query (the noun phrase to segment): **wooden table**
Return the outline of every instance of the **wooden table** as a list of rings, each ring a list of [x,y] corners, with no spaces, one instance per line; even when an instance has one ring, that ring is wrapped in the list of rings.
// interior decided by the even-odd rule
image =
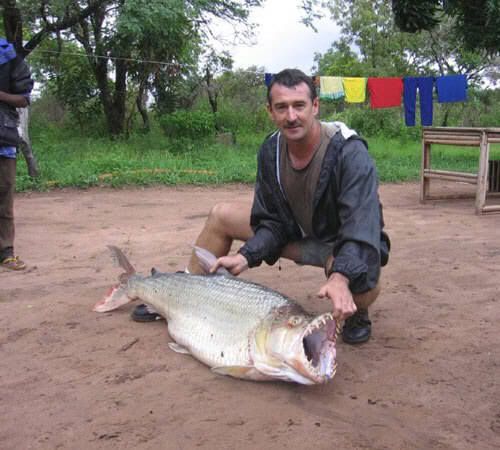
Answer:
[[[488,164],[490,147],[490,143],[500,143],[500,128],[463,128],[441,127],[423,127],[422,134],[422,156],[420,201],[424,202],[429,199],[460,198],[464,195],[447,195],[431,196],[429,192],[431,179],[437,179],[476,184],[475,204],[476,214],[481,214],[493,212],[500,212],[500,203],[485,205],[488,188]],[[477,174],[471,173],[437,170],[431,168],[431,144],[477,147],[479,148],[479,169]]]

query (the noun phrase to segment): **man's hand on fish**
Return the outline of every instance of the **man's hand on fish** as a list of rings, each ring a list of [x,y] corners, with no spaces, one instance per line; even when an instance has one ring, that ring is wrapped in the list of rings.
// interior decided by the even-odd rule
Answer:
[[[210,273],[215,273],[219,267],[223,267],[228,270],[231,274],[236,276],[243,272],[244,270],[248,269],[248,262],[246,258],[238,253],[234,255],[219,257],[210,269]]]
[[[329,278],[325,284],[319,289],[318,296],[323,298],[328,297],[333,303],[333,317],[339,320],[343,320],[352,315],[356,312],[357,308],[354,302],[352,294],[349,288],[349,279],[342,274],[335,271]]]

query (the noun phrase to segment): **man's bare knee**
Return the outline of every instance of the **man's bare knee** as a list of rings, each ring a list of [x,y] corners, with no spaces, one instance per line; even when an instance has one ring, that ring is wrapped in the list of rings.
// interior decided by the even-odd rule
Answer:
[[[227,215],[228,208],[227,203],[218,203],[212,207],[209,213],[207,220],[207,224],[215,228],[222,228],[225,220],[225,216]]]
[[[207,221],[207,225],[211,230],[213,232],[236,239],[245,241],[253,235],[250,225],[250,210],[251,206],[240,202],[220,202],[213,206],[209,214]]]

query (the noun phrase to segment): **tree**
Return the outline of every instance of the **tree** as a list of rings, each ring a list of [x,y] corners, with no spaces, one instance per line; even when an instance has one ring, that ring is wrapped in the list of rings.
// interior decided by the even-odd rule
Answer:
[[[340,71],[335,73],[342,75],[375,76],[399,76],[414,72],[418,70],[411,57],[423,43],[423,37],[400,32],[394,27],[391,9],[385,0],[338,0],[323,2],[334,20],[341,28],[341,38],[339,42],[333,44],[328,58],[335,56],[337,68],[350,71]]]
[[[267,131],[271,130],[273,126],[269,118],[265,105],[265,98],[267,89],[264,83],[264,79],[265,71],[263,67],[252,66],[243,70],[227,71],[217,77],[220,95],[218,119],[218,123],[225,129],[235,132],[241,132],[245,131],[256,132]]]
[[[420,74],[435,75],[455,74],[459,73],[467,76],[470,81],[476,82],[485,69],[491,65],[491,59],[483,54],[465,49],[454,33],[454,21],[448,17],[444,19],[431,30],[413,34],[401,32],[395,27],[392,8],[385,0],[336,0],[325,2],[334,20],[340,25],[342,34],[341,41],[333,45],[334,52],[329,52],[326,56],[331,62],[334,57],[336,73],[341,74],[342,62],[350,61],[348,67],[357,74],[367,76],[399,76]],[[324,67],[328,63],[320,57],[317,62]],[[353,49],[358,50],[353,55]]]
[[[465,48],[461,39],[454,33],[455,21],[449,17],[445,17],[429,31],[423,31],[411,34],[399,31],[394,23],[393,11],[387,1],[381,0],[337,0],[325,2],[333,18],[341,29],[341,39],[333,44],[325,54],[315,56],[320,75],[379,76],[435,75],[462,74],[466,76],[470,84],[476,85],[493,70],[493,60],[482,52],[474,51]],[[443,127],[447,124],[453,105],[446,104],[441,109],[443,113],[441,118]],[[341,108],[342,104],[333,106]]]
[[[71,113],[72,120],[76,120],[80,127],[96,122],[96,117],[103,115],[99,99],[99,94],[93,72],[90,66],[83,61],[81,57],[75,57],[82,50],[74,43],[57,39],[48,38],[37,47],[44,58],[31,58],[30,63],[35,78],[45,80],[41,95],[53,96],[64,110]]]
[[[127,0],[60,0],[54,3],[43,0],[27,0],[18,11],[17,24],[27,23],[32,36],[22,50],[27,53],[39,45],[45,37],[52,36],[65,30],[62,40],[76,40],[87,55],[87,62],[93,71],[110,134],[116,135],[123,133],[125,124],[127,97],[131,83],[136,87],[139,110],[143,112],[145,93],[159,79],[172,76],[177,78],[185,65],[196,63],[196,48],[210,32],[211,22],[215,17],[238,24],[245,24],[250,8],[261,5],[262,0]],[[16,30],[13,37],[19,41],[20,28],[9,15],[3,17],[6,30]],[[16,0],[4,0],[5,5],[16,7]]]
[[[333,42],[329,50],[323,54],[317,53],[315,55],[315,62],[316,66],[315,71],[320,74],[327,75],[334,75],[365,76],[369,74],[369,69],[360,59],[358,55],[351,48],[348,42],[343,38],[337,42]]]
[[[483,51],[493,55],[500,53],[500,2],[496,0],[423,0],[419,1],[407,0],[392,0],[392,6],[394,14],[395,22],[402,31],[413,33],[424,30],[430,31],[435,29],[447,16],[454,19],[453,32],[460,37],[464,45],[468,50]]]
[[[86,6],[82,8],[78,0],[73,0],[58,2],[49,2],[42,0],[36,0],[28,1],[22,4],[22,10],[18,5],[17,0],[2,0],[3,14],[2,16],[5,36],[8,41],[14,43],[18,53],[25,57],[32,51],[48,36],[66,30],[80,21],[88,17],[107,0],[89,0]],[[24,29],[27,22],[31,32],[29,40],[24,44]]]
[[[217,73],[223,70],[232,68],[232,59],[227,52],[218,53],[213,50],[205,54],[204,73],[203,80],[211,109],[215,119],[214,120],[216,131],[221,131],[221,128],[217,120],[218,102],[220,87],[215,77]]]

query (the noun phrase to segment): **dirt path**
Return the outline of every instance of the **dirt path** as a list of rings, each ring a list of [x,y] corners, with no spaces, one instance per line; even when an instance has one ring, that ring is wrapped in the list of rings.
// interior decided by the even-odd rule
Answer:
[[[105,245],[114,244],[124,249],[139,270],[146,271],[155,266],[164,270],[182,269],[210,206],[221,200],[251,198],[251,188],[244,186],[213,188],[156,188],[117,190],[59,191],[17,196],[17,251],[31,266],[25,273],[0,272],[0,448],[5,449],[296,449],[433,449],[500,449],[500,215],[474,216],[473,200],[419,205],[417,184],[381,186],[387,229],[393,241],[391,260],[383,274],[383,294],[372,310],[374,338],[361,348],[339,344],[339,369],[330,385],[310,387],[284,383],[254,383],[218,376],[189,356],[170,352],[165,323],[139,324],[129,320],[130,306],[106,315],[93,313],[91,307],[115,281],[119,271],[112,264]],[[299,267],[283,260],[281,269],[266,266],[246,272],[247,277],[288,294],[313,311],[326,311],[329,305],[314,296],[324,277],[319,269]]]

